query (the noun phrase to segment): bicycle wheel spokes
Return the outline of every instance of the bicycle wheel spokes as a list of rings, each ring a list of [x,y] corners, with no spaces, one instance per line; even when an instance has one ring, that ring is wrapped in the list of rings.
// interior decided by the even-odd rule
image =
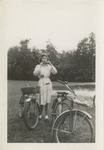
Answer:
[[[36,115],[36,111],[35,104],[34,103],[30,103],[30,104],[27,110],[27,116],[30,121],[33,121],[35,119],[33,118],[37,119],[33,116]]]
[[[30,102],[25,104],[24,116],[24,120],[26,124],[26,126],[30,129],[34,129],[36,126],[38,122],[38,114],[37,103],[35,102]]]
[[[82,113],[82,114],[76,111],[72,111],[72,112],[68,114],[62,118],[61,117],[59,121],[56,125],[54,133],[55,137],[57,142],[66,143],[87,143],[92,141],[93,137],[93,127],[91,123],[89,118],[87,118],[85,114]]]
[[[77,112],[76,110],[74,118],[73,131],[79,130],[77,129],[81,127],[79,126],[83,126],[82,125],[85,120],[86,114],[81,118],[79,119],[78,115],[77,117]]]

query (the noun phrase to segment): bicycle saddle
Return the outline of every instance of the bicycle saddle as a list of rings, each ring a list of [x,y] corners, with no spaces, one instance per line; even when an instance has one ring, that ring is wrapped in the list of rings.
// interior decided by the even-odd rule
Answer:
[[[66,95],[70,93],[66,92],[57,92],[57,94],[65,95],[64,94]]]

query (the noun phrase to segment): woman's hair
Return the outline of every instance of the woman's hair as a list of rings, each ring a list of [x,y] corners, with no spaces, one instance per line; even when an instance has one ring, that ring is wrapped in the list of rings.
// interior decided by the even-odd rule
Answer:
[[[48,55],[46,54],[42,54],[39,59],[39,63],[43,62],[42,61],[42,59],[44,56],[47,57],[48,60]]]

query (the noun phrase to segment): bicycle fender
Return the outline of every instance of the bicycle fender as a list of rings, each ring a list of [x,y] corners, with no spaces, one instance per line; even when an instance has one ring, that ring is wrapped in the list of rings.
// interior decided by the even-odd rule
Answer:
[[[86,116],[90,119],[92,119],[92,117],[88,112],[81,110],[77,109],[73,109],[73,111],[78,111],[82,113],[86,114]]]

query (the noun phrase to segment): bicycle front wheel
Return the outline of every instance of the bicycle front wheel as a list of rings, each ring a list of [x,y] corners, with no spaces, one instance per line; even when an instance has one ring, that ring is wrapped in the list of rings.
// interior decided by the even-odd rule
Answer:
[[[38,115],[39,117],[38,109],[36,101],[29,101],[31,102],[27,102],[25,103],[24,114],[24,120],[27,127],[27,128],[31,130],[32,129],[33,129],[37,126],[39,118]]]
[[[91,119],[89,119],[87,115],[82,112],[78,110],[71,110],[73,111],[68,111],[59,116],[56,121],[53,127],[53,135],[55,142],[64,143],[89,143],[94,141],[94,129],[93,125],[91,121]]]

